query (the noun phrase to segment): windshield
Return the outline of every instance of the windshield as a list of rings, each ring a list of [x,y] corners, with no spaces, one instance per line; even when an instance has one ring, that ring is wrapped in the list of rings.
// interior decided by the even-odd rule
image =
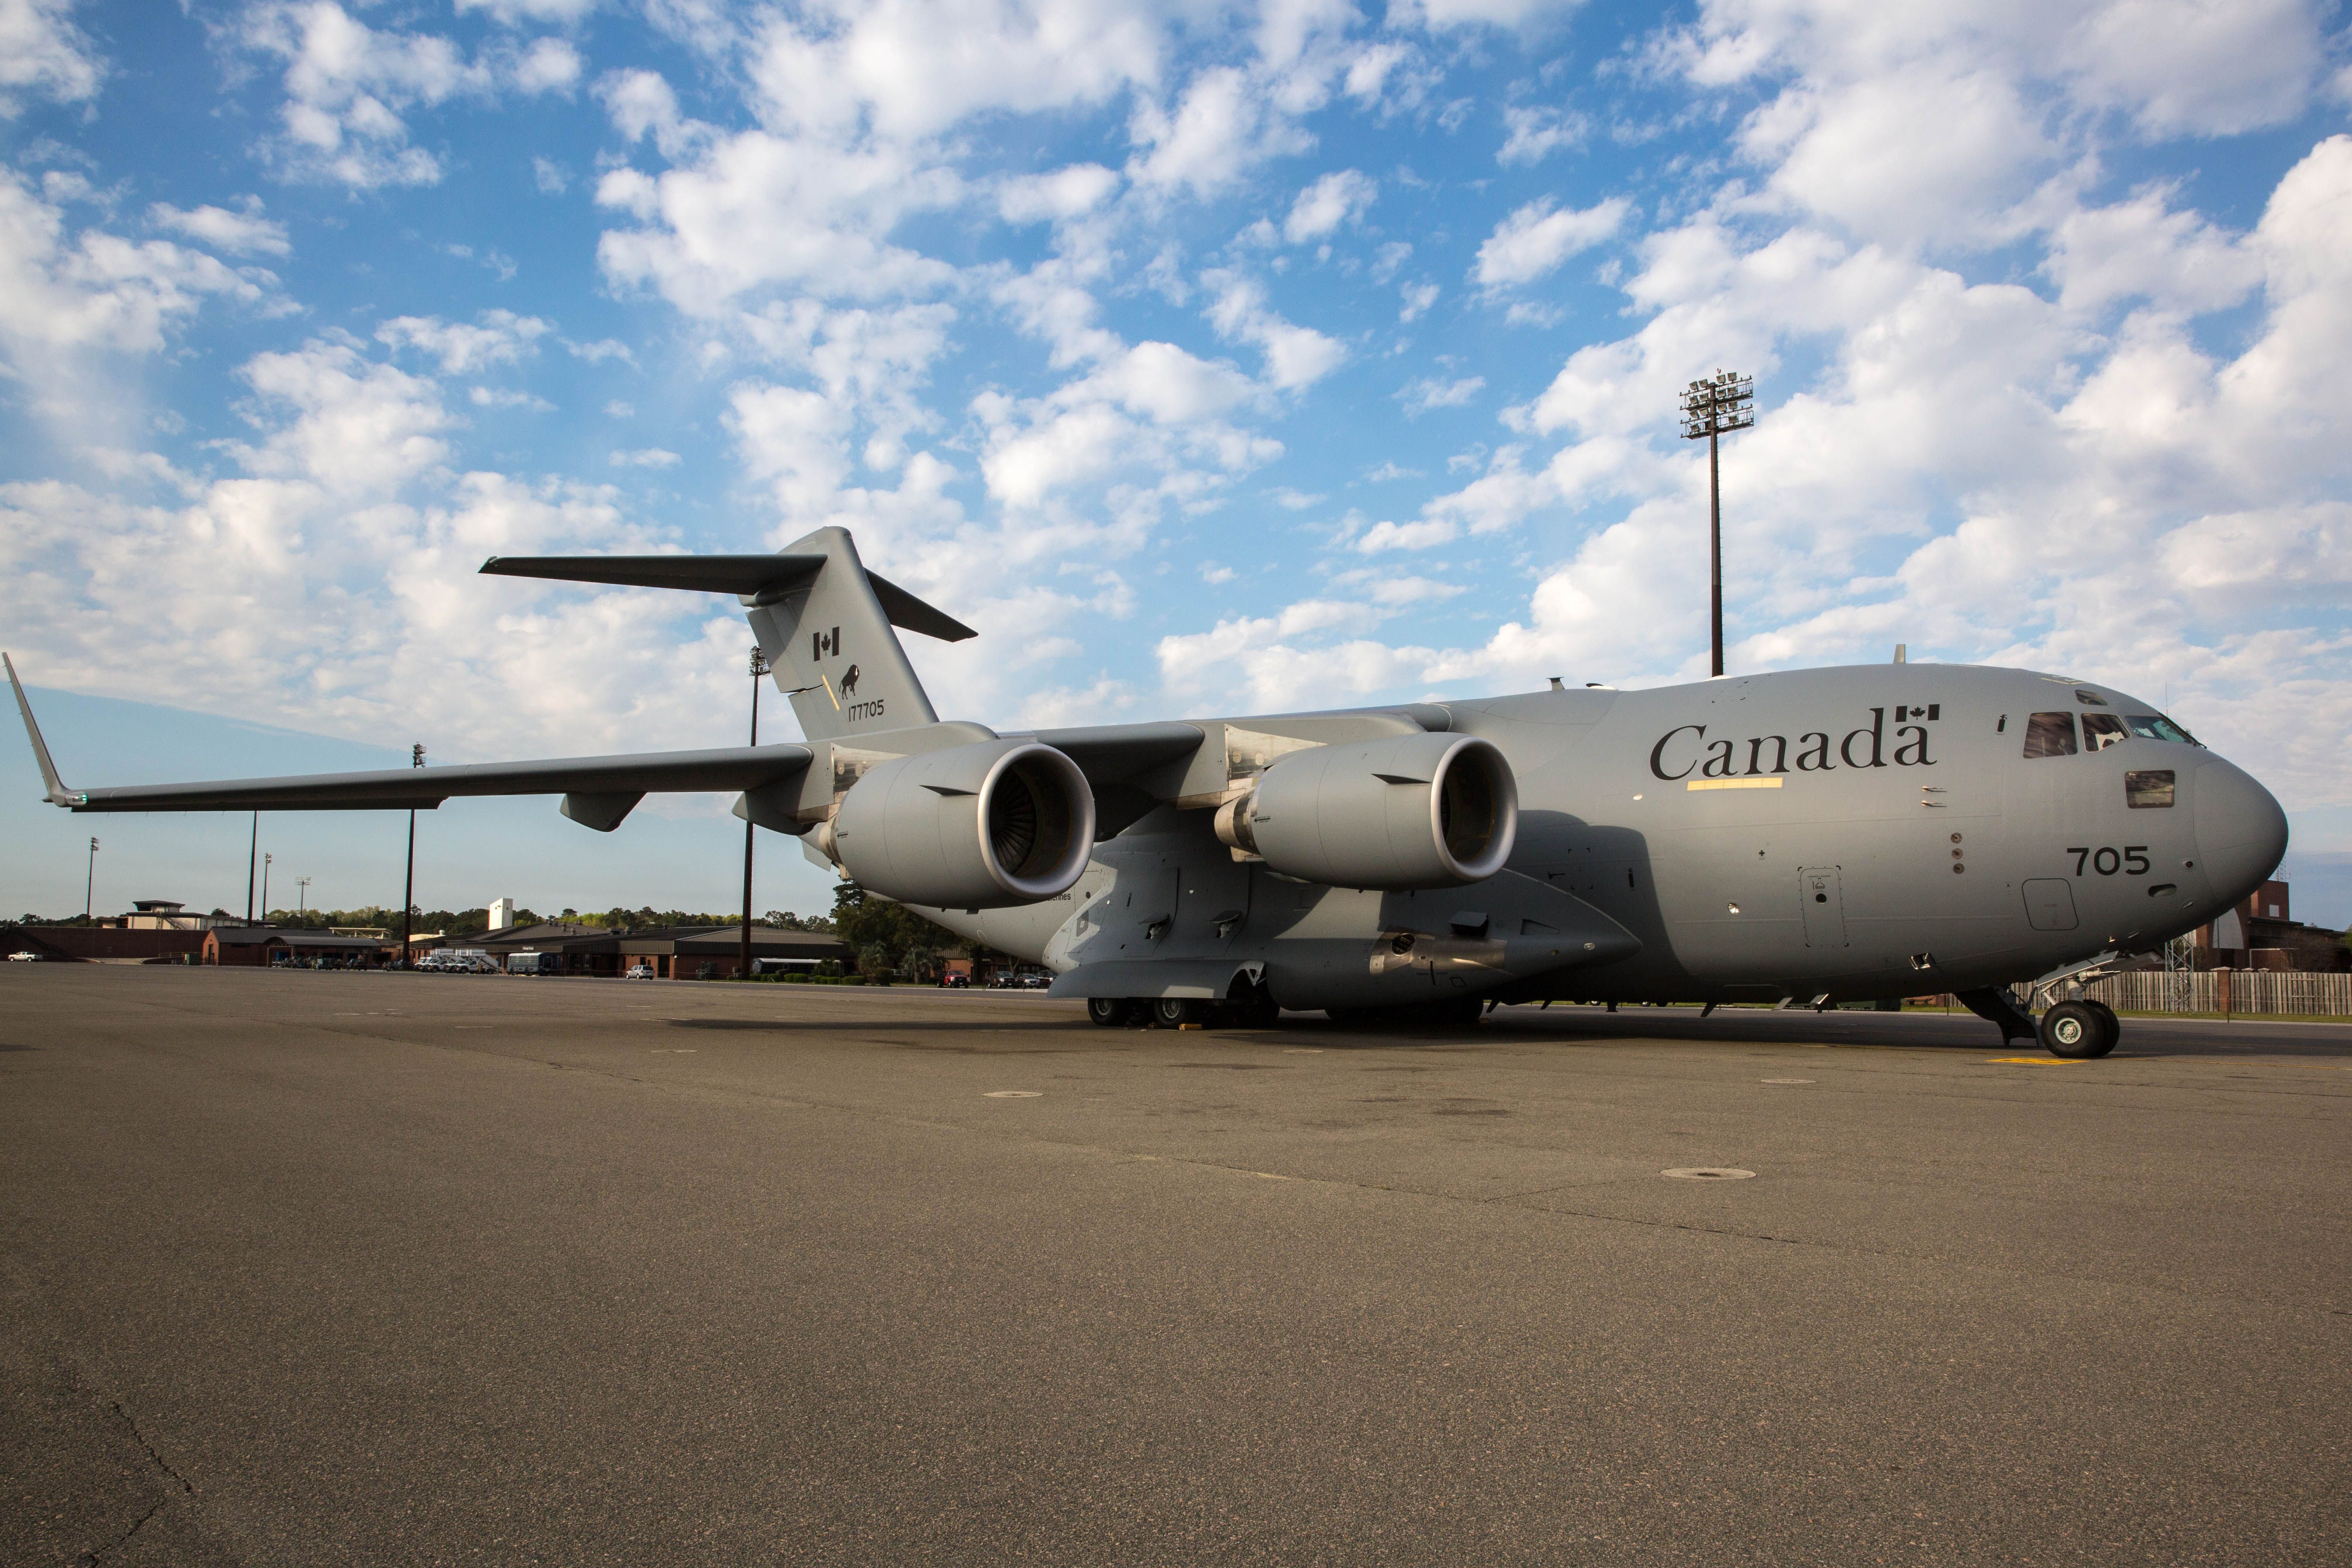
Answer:
[[[2074,715],[2065,711],[2035,712],[2028,720],[2022,754],[2027,760],[2075,754],[2077,751]]]
[[[2194,745],[2198,744],[2189,733],[2166,716],[2151,715],[2127,715],[2126,721],[2134,734],[2142,738]]]
[[[2081,716],[2084,750],[2095,752],[2114,744],[2121,743],[2126,738],[2125,724],[2113,714],[2086,713]]]

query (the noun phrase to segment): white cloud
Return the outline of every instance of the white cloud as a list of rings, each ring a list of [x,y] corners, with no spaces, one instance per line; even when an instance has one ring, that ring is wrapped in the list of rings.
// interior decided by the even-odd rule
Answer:
[[[561,38],[542,37],[520,49],[498,40],[471,60],[455,41],[439,34],[369,27],[334,0],[278,0],[252,5],[239,17],[237,39],[247,49],[286,61],[278,133],[264,148],[285,178],[368,187],[434,184],[444,174],[438,156],[412,143],[405,115],[462,99],[490,100],[504,88],[529,94],[570,90],[583,68],[576,49]]]
[[[1496,159],[1505,165],[1539,163],[1554,152],[1580,145],[1591,134],[1590,122],[1581,115],[1555,106],[1512,106],[1503,111],[1507,135]]]
[[[1067,220],[1095,210],[1117,190],[1120,176],[1102,164],[1087,163],[1069,165],[1047,174],[1008,179],[999,185],[997,195],[999,213],[1007,222],[1018,224]]]
[[[2094,310],[2117,300],[2142,298],[2163,309],[2201,312],[2234,305],[2261,285],[2263,267],[2258,254],[2193,213],[2169,209],[2164,191],[2147,191],[2114,206],[2074,210],[2057,223],[2044,271],[2059,281],[2062,302],[2071,309]]]
[[[2283,123],[2304,110],[2327,54],[2318,7],[2302,0],[2113,0],[2092,9],[2070,32],[2061,52],[2075,91],[2087,102],[2121,109],[2151,136],[2230,134]]]
[[[760,20],[751,66],[764,120],[779,131],[837,140],[866,121],[878,137],[899,142],[935,135],[968,118],[994,110],[1023,113],[1101,104],[1130,87],[1150,88],[1158,83],[1169,20],[1152,5],[1103,6],[1082,0],[891,0],[863,5],[845,0],[817,0],[796,16],[772,13]]]
[[[1139,106],[1130,125],[1130,137],[1141,151],[1129,163],[1128,174],[1138,184],[1162,190],[1185,189],[1197,198],[1213,195],[1237,183],[1250,168],[1269,158],[1305,152],[1313,139],[1271,103],[1261,86],[1240,68],[1218,66],[1195,76],[1171,110],[1148,100]]]
[[[1468,404],[1486,384],[1485,378],[1474,376],[1450,380],[1429,378],[1417,379],[1400,390],[1396,395],[1409,418],[1436,408],[1463,406]]]
[[[482,312],[475,325],[446,321],[438,318],[404,316],[383,322],[375,334],[377,340],[392,346],[412,348],[438,359],[444,374],[467,375],[489,364],[516,363],[536,353],[537,341],[552,331],[552,324],[536,317],[521,316],[501,309]]]
[[[234,212],[209,205],[184,211],[159,202],[149,206],[148,220],[155,226],[188,236],[215,248],[236,254],[263,253],[284,256],[291,249],[284,225],[261,217],[259,201],[248,199],[246,212]]]
[[[1378,183],[1355,169],[1328,173],[1299,193],[1284,225],[1284,237],[1293,245],[1329,236],[1346,223],[1360,220],[1378,195]]]
[[[608,460],[614,467],[632,467],[661,469],[677,466],[682,459],[677,453],[658,447],[629,450],[613,450]]]
[[[1206,316],[1223,338],[1254,343],[1264,353],[1268,382],[1282,390],[1298,390],[1328,374],[1347,358],[1345,345],[1321,333],[1288,321],[1271,309],[1263,285],[1234,271],[1207,273],[1202,280],[1216,290]]]
[[[535,40],[513,63],[509,70],[514,86],[528,94],[569,90],[583,75],[583,64],[578,53],[562,39],[544,37]]]
[[[554,405],[524,390],[497,389],[478,385],[469,390],[468,399],[475,406],[486,408],[517,408],[535,412],[553,412]]]
[[[1519,207],[1500,223],[1482,246],[1471,276],[1483,289],[1495,289],[1529,283],[1553,271],[1571,256],[1615,236],[1632,208],[1629,201],[1612,196],[1588,209],[1554,210],[1549,197]]]
[[[194,315],[205,297],[225,297],[252,303],[262,301],[276,287],[274,276],[256,268],[234,269],[211,256],[163,241],[135,243],[90,226],[70,236],[62,211],[37,196],[14,173],[0,172],[0,335],[21,367],[28,353],[93,348],[149,353],[163,346],[166,331]]]
[[[1372,554],[1398,549],[1413,550],[1430,548],[1453,542],[1462,534],[1459,525],[1448,519],[1434,519],[1402,523],[1388,520],[1376,523],[1355,541],[1352,547],[1360,553]]]
[[[934,290],[953,281],[954,268],[887,238],[903,216],[960,201],[963,184],[951,170],[901,149],[836,150],[752,131],[717,140],[693,161],[654,178],[627,168],[608,173],[598,188],[599,204],[632,212],[645,226],[606,232],[599,244],[599,262],[614,283],[651,287],[691,317],[719,316],[745,294],[768,289],[798,289],[834,299],[874,300]]]
[[[455,11],[461,16],[470,11],[486,11],[505,26],[517,26],[528,21],[562,26],[576,25],[597,8],[600,0],[456,0]]]
[[[1391,23],[1415,18],[1433,30],[1483,26],[1511,28],[1523,27],[1568,14],[1578,7],[1582,0],[1410,0],[1391,12]]]
[[[440,163],[430,153],[407,144],[408,132],[399,111],[489,89],[489,72],[467,61],[447,37],[373,30],[330,0],[307,0],[304,4],[257,5],[242,18],[246,47],[287,60],[277,155],[288,177],[330,181],[359,187],[432,184],[440,177]]]
[[[386,365],[367,363],[348,344],[315,341],[294,352],[257,354],[239,373],[259,399],[250,418],[266,431],[260,443],[228,443],[241,465],[255,475],[299,480],[310,491],[340,497],[387,493],[438,467],[448,454],[443,433],[452,425],[434,384]],[[295,416],[290,423],[271,424],[289,409]]]
[[[106,66],[89,39],[69,21],[73,0],[0,0],[0,117],[14,117],[30,100],[81,103],[97,96]]]
[[[532,163],[534,182],[538,190],[544,195],[561,195],[568,190],[571,179],[570,172],[564,165],[542,156],[534,156]]]

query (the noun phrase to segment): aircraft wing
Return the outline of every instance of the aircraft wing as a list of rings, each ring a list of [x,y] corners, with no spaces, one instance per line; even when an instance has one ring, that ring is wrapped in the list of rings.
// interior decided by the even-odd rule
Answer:
[[[1038,731],[1033,738],[1068,755],[1096,786],[1125,781],[1142,772],[1190,756],[1206,739],[1203,727],[1191,722],[1172,721],[1085,727]]]
[[[809,765],[813,754],[804,745],[786,744],[419,768],[400,768],[356,773],[75,790],[61,782],[10,660],[5,668],[38,762],[49,802],[77,811],[107,812],[411,808],[432,809],[452,796],[544,795],[635,799],[644,794],[752,789],[794,777]]]

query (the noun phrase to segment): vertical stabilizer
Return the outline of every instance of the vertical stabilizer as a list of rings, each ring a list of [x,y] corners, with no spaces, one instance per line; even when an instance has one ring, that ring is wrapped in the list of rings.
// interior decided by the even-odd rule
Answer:
[[[877,587],[920,605],[899,589],[870,579],[845,529],[828,526],[792,543],[784,554],[824,557],[825,564],[813,574],[759,596],[746,608],[749,621],[808,739],[831,740],[933,723],[938,719],[901,646]]]

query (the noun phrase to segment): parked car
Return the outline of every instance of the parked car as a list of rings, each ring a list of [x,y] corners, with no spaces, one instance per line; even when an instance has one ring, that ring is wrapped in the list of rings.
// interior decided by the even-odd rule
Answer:
[[[940,978],[938,984],[944,988],[969,988],[971,983],[969,975],[961,973],[944,973]]]
[[[39,962],[41,954],[29,951],[20,951],[8,954],[9,962]]]
[[[651,965],[642,963],[631,966],[627,969],[624,977],[630,979],[652,979],[656,977],[655,971]]]

